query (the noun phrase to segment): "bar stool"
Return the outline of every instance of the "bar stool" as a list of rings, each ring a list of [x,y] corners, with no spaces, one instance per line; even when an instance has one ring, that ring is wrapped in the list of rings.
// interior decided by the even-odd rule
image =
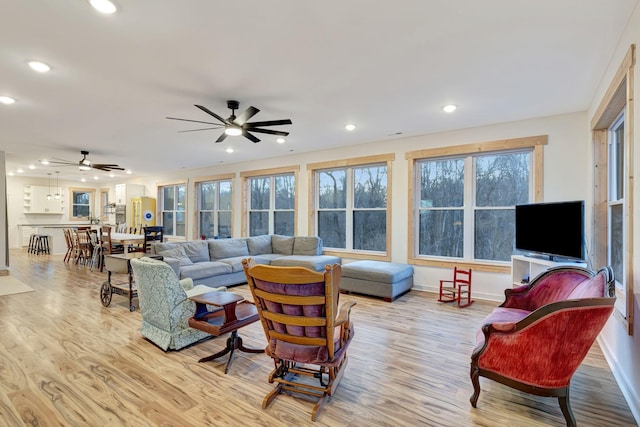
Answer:
[[[49,240],[49,236],[47,235],[38,235],[38,253],[50,254]]]
[[[28,253],[32,253],[36,254],[37,253],[38,245],[38,235],[34,233],[33,232],[30,236],[28,247]]]

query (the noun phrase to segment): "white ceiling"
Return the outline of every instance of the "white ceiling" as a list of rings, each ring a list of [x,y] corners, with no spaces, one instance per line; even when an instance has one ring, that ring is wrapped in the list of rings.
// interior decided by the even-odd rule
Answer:
[[[441,131],[586,110],[637,0],[483,0],[432,1],[398,0],[392,2],[348,1],[245,0],[224,2],[208,0],[116,0],[119,11],[111,16],[98,13],[84,0],[2,0],[0,23],[0,94],[18,99],[10,106],[0,104],[0,151],[6,151],[7,171],[25,167],[25,175],[43,176],[59,169],[63,179],[79,179],[77,167],[42,167],[30,172],[26,167],[44,158],[58,157],[76,162],[81,159],[80,150],[88,150],[94,163],[117,163],[140,176],[283,155],[395,138]],[[291,132],[285,144],[277,144],[272,135],[256,134],[263,141],[255,145],[243,137],[230,137],[216,145],[220,130],[181,133],[177,131],[199,128],[199,124],[167,120],[167,116],[215,122],[192,104],[201,104],[226,118],[230,113],[225,104],[228,99],[240,100],[240,112],[250,105],[262,110],[252,121],[290,118],[294,125],[271,128]],[[45,75],[32,72],[25,63],[30,58],[45,61],[54,69]],[[459,109],[453,114],[442,113],[442,105],[456,103]],[[348,121],[359,125],[353,133],[343,130]],[[236,150],[231,155],[223,151],[229,146]]]

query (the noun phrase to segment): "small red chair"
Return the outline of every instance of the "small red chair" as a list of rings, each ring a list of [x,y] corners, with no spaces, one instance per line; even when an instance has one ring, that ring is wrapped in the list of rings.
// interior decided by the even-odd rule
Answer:
[[[471,298],[471,287],[472,269],[464,270],[454,267],[454,273],[453,280],[440,280],[439,295],[438,301],[443,302],[452,302],[457,301],[458,307],[465,307],[470,305],[474,302]]]

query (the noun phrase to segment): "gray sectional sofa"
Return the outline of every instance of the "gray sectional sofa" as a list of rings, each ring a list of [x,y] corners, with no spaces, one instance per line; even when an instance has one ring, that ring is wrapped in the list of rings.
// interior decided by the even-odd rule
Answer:
[[[322,254],[322,239],[314,236],[305,237],[299,236],[263,235],[245,238],[198,240],[179,242],[156,243],[151,245],[151,253],[160,255],[174,270],[179,279],[191,278],[195,285],[201,284],[214,287],[229,286],[246,283],[245,277],[241,262],[245,258],[253,258],[257,263],[281,266],[301,266],[320,271],[328,264],[341,263],[341,258]]]

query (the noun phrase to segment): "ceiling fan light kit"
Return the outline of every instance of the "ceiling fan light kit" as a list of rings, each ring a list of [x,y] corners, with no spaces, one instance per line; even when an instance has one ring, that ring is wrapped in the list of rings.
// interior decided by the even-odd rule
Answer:
[[[179,132],[189,132],[216,129],[224,128],[223,132],[215,142],[218,143],[223,141],[228,136],[237,136],[242,135],[246,138],[255,143],[261,141],[252,133],[262,133],[285,137],[289,135],[289,132],[272,130],[263,128],[264,126],[287,125],[292,125],[291,119],[274,120],[257,122],[247,122],[261,110],[252,106],[248,107],[243,113],[236,117],[235,112],[239,107],[239,102],[235,100],[227,100],[227,107],[232,110],[231,115],[226,119],[203,106],[195,104],[195,107],[215,118],[219,123],[170,117],[166,119],[185,121],[206,124],[214,126],[205,128],[182,131]]]

